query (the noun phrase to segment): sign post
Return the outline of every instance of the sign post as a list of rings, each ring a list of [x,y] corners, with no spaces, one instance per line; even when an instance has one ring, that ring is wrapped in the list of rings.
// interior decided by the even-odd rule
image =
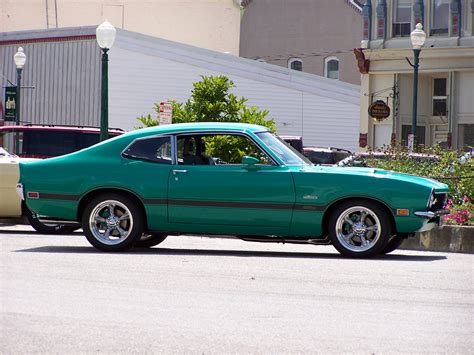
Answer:
[[[160,102],[159,107],[159,126],[163,125],[172,124],[172,103],[171,101],[168,101],[164,102]]]
[[[4,118],[5,122],[14,122],[16,121],[17,113],[17,87],[15,86],[10,86],[5,88],[5,111]]]

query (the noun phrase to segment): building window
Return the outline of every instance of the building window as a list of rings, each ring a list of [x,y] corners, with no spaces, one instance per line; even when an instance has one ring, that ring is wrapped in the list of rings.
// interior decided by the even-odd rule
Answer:
[[[328,78],[335,79],[339,79],[339,61],[337,57],[329,57],[325,59],[325,69],[324,76]]]
[[[415,144],[420,145],[425,145],[425,127],[423,126],[417,126],[416,131],[416,133]],[[401,137],[403,145],[407,145],[408,139],[408,135],[411,134],[411,130],[412,126],[410,125],[402,125],[402,137]]]
[[[457,127],[459,127],[458,132],[458,138],[459,140],[458,145],[459,149],[465,150],[468,151],[474,146],[474,124],[461,124]]]
[[[431,24],[430,35],[447,35],[448,33],[449,18],[450,8],[450,0],[431,0]]]
[[[290,58],[288,61],[288,68],[299,71],[302,71],[302,60],[299,58]]]
[[[392,37],[409,37],[411,32],[411,20],[412,0],[399,0],[394,2],[393,17],[393,28]]]
[[[432,116],[447,116],[447,78],[434,78],[433,81],[433,85],[432,108]]]

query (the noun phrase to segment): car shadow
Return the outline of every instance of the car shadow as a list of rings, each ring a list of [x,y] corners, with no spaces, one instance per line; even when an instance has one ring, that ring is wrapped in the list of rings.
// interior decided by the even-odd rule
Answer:
[[[257,251],[233,250],[197,249],[158,248],[156,247],[147,249],[135,248],[129,251],[120,254],[143,255],[164,255],[187,256],[226,256],[247,258],[245,257],[279,258],[310,259],[339,259],[352,260],[336,253],[304,252]],[[49,253],[96,254],[109,255],[118,253],[106,253],[99,251],[92,247],[82,246],[73,247],[69,246],[44,246],[42,247],[16,250],[13,252],[38,253]],[[409,261],[428,262],[448,259],[446,256],[438,255],[418,255],[390,254],[364,260],[385,261]]]

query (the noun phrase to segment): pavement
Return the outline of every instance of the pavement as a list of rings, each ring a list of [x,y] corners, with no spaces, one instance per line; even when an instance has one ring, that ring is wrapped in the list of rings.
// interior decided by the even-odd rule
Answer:
[[[170,236],[161,245],[148,249],[135,249],[125,253],[102,253],[93,248],[81,233],[66,235],[43,235],[36,233],[28,226],[0,227],[0,354],[77,354],[88,353],[229,354],[240,353],[263,354],[332,354],[336,353],[379,354],[471,354],[474,347],[473,320],[473,254],[397,250],[388,255],[366,260],[355,260],[342,257],[330,246],[254,243],[233,239]]]

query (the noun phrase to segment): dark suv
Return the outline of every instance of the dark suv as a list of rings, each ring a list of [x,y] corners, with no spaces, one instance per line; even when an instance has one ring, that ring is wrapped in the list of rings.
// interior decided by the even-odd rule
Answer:
[[[78,126],[48,125],[38,125],[29,124],[25,125],[12,125],[0,127],[0,146],[5,147],[8,151],[21,157],[40,158],[47,158],[67,154],[93,145],[99,142],[100,134],[100,130],[98,127]],[[122,129],[109,129],[109,138],[125,133]],[[16,135],[19,134],[19,147],[16,147]]]

